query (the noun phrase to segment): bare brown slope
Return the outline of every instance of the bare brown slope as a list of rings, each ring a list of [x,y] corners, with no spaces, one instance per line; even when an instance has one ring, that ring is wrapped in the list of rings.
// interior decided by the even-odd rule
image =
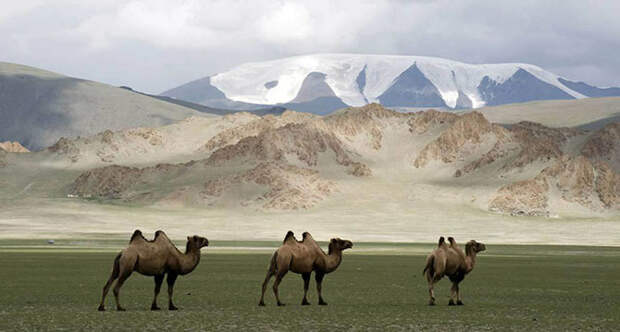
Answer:
[[[569,128],[550,128],[531,122],[521,122],[508,129],[489,122],[482,114],[473,112],[462,115],[433,111],[403,114],[372,104],[359,108],[348,108],[326,117],[311,116],[286,111],[283,116],[245,117],[218,121],[209,124],[211,133],[185,147],[185,151],[194,151],[198,161],[137,168],[122,166],[94,169],[84,173],[75,182],[70,193],[83,197],[97,197],[147,203],[174,202],[182,205],[215,206],[249,206],[264,209],[303,209],[315,207],[338,192],[344,195],[356,195],[349,183],[365,188],[366,183],[389,183],[386,187],[401,190],[413,185],[445,186],[445,190],[460,194],[444,196],[462,205],[459,195],[472,184],[484,190],[485,201],[476,207],[514,215],[554,215],[566,206],[584,211],[602,212],[618,210],[618,127],[615,123],[593,133]],[[147,138],[138,138],[146,143],[154,137],[161,137],[163,142],[171,141],[167,132],[179,131],[158,128],[151,132],[141,131]],[[125,133],[119,136],[115,133],[106,147],[110,150],[118,141],[118,137],[134,137]],[[58,151],[71,151],[72,145],[58,144]],[[96,136],[96,142],[107,140],[107,133]],[[450,172],[433,172],[437,164]],[[80,144],[79,149],[88,149],[90,144]],[[408,180],[401,182],[397,174],[401,174]],[[355,200],[356,196],[342,196],[347,200]],[[423,197],[431,202],[434,197]]]
[[[423,167],[433,160],[439,160],[445,163],[450,163],[455,161],[465,154],[469,154],[474,150],[486,139],[490,139],[498,142],[502,142],[507,140],[509,136],[507,130],[500,126],[489,123],[482,114],[476,112],[472,112],[461,116],[446,130],[435,140],[427,145],[418,155],[413,164],[416,167]]]
[[[489,205],[490,210],[515,215],[526,215],[547,216],[551,214],[549,203],[552,191],[558,191],[564,201],[577,203],[592,210],[611,209],[616,210],[620,209],[620,176],[609,167],[606,163],[598,161],[593,162],[583,156],[572,157],[566,156],[557,161],[554,165],[546,168],[538,175],[532,179],[516,182],[502,187]]]
[[[8,141],[4,141],[6,142],[0,142],[0,150],[7,152],[18,153],[26,153],[31,151],[29,150],[16,141],[14,142]]]
[[[615,122],[607,125],[602,129],[596,132],[592,135],[588,139],[581,150],[581,154],[592,159],[602,160],[608,162],[616,172],[620,172],[620,122]]]

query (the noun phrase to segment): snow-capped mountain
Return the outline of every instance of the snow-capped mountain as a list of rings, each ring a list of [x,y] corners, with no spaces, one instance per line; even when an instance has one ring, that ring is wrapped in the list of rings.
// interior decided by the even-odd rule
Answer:
[[[534,65],[521,63],[491,64],[470,64],[434,57],[350,54],[317,54],[285,58],[277,60],[242,64],[228,71],[194,81],[162,93],[162,95],[215,107],[251,108],[260,105],[283,105],[290,108],[315,113],[327,113],[346,106],[360,106],[373,102],[377,102],[389,107],[420,107],[477,108],[482,106],[552,99],[571,99],[604,96],[620,96],[620,88],[597,88],[581,82],[571,82]]]

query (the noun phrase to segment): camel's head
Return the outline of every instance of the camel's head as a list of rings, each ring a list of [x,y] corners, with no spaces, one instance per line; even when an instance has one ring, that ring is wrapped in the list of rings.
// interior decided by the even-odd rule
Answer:
[[[329,247],[331,252],[332,249],[343,250],[352,248],[353,244],[351,241],[338,238],[334,238],[330,240],[330,242]]]
[[[485,244],[481,243],[478,242],[474,240],[470,240],[466,245],[466,251],[468,252],[472,251],[476,253],[486,250],[486,248]]]
[[[188,245],[190,245],[190,244],[194,247],[199,249],[203,247],[205,247],[209,245],[209,243],[208,239],[200,236],[195,235],[193,236],[189,236],[187,237]]]

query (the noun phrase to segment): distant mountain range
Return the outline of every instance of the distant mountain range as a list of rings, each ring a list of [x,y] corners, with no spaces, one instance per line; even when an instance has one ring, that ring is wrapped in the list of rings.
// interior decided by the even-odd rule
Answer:
[[[62,137],[69,138],[94,135],[105,130],[116,130],[139,127],[159,127],[193,116],[225,115],[241,111],[249,111],[256,115],[280,115],[287,109],[316,114],[326,114],[350,106],[359,106],[374,102],[396,110],[424,108],[465,109],[541,100],[620,96],[620,88],[599,88],[580,82],[572,82],[529,64],[503,64],[473,65],[437,58],[406,56],[339,54],[324,54],[293,57],[265,62],[243,64],[229,71],[188,83],[159,95],[152,95],[133,90],[129,87],[117,87],[16,64],[0,62],[0,141],[16,141],[32,151],[53,145]]]
[[[575,82],[565,79],[534,65],[519,63],[493,64],[470,64],[433,57],[352,54],[317,54],[285,58],[277,60],[242,64],[228,71],[193,81],[161,93],[164,96],[212,107],[232,109],[253,109],[276,105],[300,111],[323,114],[348,106],[360,106],[373,102],[394,108],[437,108],[460,109],[544,100],[575,99],[594,97],[620,96],[620,88],[598,88],[582,82]]]

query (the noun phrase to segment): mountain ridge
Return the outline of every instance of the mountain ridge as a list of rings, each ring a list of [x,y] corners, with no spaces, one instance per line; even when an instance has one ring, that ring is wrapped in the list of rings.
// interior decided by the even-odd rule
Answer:
[[[184,98],[205,105],[213,106],[223,102],[259,105],[279,105],[293,109],[295,99],[304,86],[304,82],[314,75],[323,75],[324,83],[314,91],[305,90],[304,94],[320,98],[331,98],[339,102],[317,105],[314,111],[326,114],[341,107],[341,103],[347,106],[361,106],[375,101],[390,107],[423,107],[470,108],[540,100],[563,99],[575,99],[605,96],[620,96],[620,88],[599,88],[580,82],[574,82],[549,72],[535,65],[521,63],[471,64],[435,57],[395,55],[339,54],[310,54],[259,62],[245,63],[226,71],[200,79],[179,87],[164,91],[161,95],[180,99]],[[305,111],[313,108],[307,106],[312,100],[305,100]],[[215,93],[218,98],[210,98]]]
[[[139,92],[125,86],[116,87],[93,81],[72,77],[33,67],[0,61],[0,141],[18,141],[30,150],[38,150],[50,146],[63,137],[68,138],[93,135],[105,130],[125,129],[145,126],[154,127],[169,124],[191,116],[207,116],[229,114],[238,111],[210,107]],[[285,108],[268,106],[257,109],[253,112],[261,115],[282,113]]]

